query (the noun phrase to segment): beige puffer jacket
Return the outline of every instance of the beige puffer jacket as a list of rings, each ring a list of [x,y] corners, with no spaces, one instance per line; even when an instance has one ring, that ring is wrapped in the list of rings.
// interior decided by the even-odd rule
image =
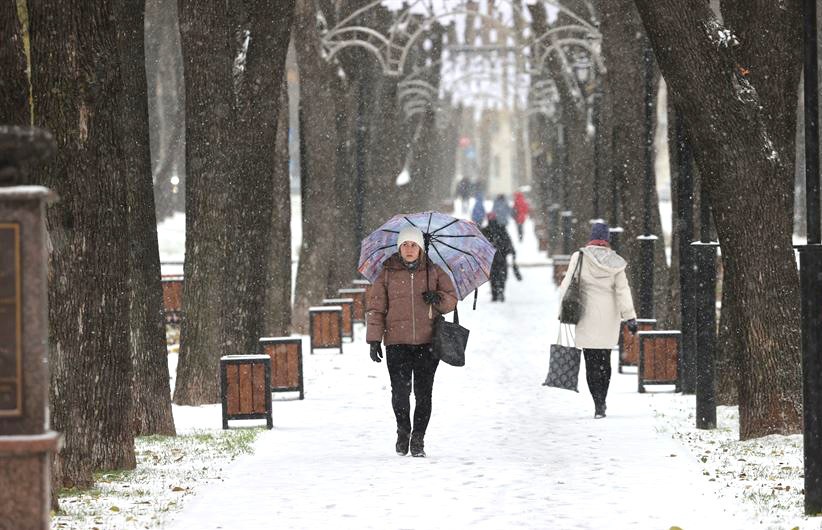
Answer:
[[[454,310],[457,303],[457,296],[449,276],[438,266],[432,263],[428,267],[428,282],[426,286],[425,256],[416,271],[411,272],[403,264],[398,253],[387,259],[377,280],[367,289],[366,298],[367,342],[382,341],[387,345],[398,344],[428,344],[432,341],[433,320],[438,313],[445,314]],[[429,314],[429,304],[424,303],[422,293],[429,290],[437,291],[442,299],[441,303],[435,305]]]
[[[609,349],[617,345],[621,321],[636,318],[632,297],[625,271],[627,265],[626,261],[610,248],[588,245],[580,250],[584,255],[582,263],[580,288],[583,310],[582,316],[576,327],[575,339],[577,348]],[[560,294],[564,297],[581,252],[575,252],[571,258],[567,273],[560,286]]]

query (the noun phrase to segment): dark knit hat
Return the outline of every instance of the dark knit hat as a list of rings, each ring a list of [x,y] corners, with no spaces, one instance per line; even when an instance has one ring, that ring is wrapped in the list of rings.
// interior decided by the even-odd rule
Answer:
[[[588,239],[592,241],[596,240],[609,241],[610,234],[608,224],[601,222],[593,223],[590,239]]]

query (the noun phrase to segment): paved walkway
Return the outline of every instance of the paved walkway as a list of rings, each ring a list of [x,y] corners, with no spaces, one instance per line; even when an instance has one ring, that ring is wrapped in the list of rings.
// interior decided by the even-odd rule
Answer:
[[[746,521],[733,521],[711,495],[711,485],[677,443],[661,434],[648,402],[654,395],[637,395],[635,375],[613,373],[607,419],[593,420],[593,406],[582,375],[579,394],[540,386],[548,367],[548,345],[556,335],[556,297],[548,267],[523,268],[524,282],[510,281],[506,304],[491,304],[488,290],[481,290],[477,312],[462,302],[461,320],[471,329],[467,367],[439,366],[434,391],[434,410],[426,442],[427,458],[398,457],[393,453],[394,425],[390,405],[390,387],[385,365],[370,362],[362,328],[355,343],[346,345],[344,355],[325,353],[305,356],[306,400],[274,401],[274,429],[260,436],[255,455],[238,459],[224,475],[224,482],[208,485],[188,500],[170,527],[177,529],[350,528],[355,529],[510,528],[559,529],[666,529],[747,528]]]

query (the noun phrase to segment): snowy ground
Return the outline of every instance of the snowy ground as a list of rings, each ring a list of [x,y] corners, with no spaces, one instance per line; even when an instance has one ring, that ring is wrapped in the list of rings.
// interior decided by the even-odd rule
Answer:
[[[524,282],[509,281],[507,303],[492,305],[487,288],[481,289],[478,310],[463,302],[461,320],[471,331],[466,368],[439,367],[435,387],[433,416],[426,441],[427,459],[400,458],[393,454],[394,426],[386,367],[369,361],[362,326],[343,354],[320,353],[304,356],[306,400],[276,394],[274,404],[274,430],[259,433],[252,455],[201,461],[220,471],[186,479],[184,492],[173,491],[171,478],[167,484],[179,499],[163,504],[161,516],[149,518],[137,514],[114,492],[103,500],[120,511],[106,514],[104,528],[245,529],[276,525],[291,528],[501,528],[780,529],[822,530],[822,520],[802,517],[802,438],[774,436],[750,442],[738,442],[736,408],[719,408],[719,429],[707,432],[694,429],[694,398],[666,391],[637,395],[635,374],[613,374],[607,419],[594,420],[592,403],[581,372],[579,394],[540,386],[548,367],[548,345],[556,335],[557,296],[546,257],[537,252],[532,230],[526,230],[526,241],[517,247]],[[220,435],[220,406],[174,408],[179,431]],[[182,247],[180,217],[160,228],[165,261]],[[157,493],[157,499],[168,499],[168,492]],[[234,422],[258,427],[261,422]]]

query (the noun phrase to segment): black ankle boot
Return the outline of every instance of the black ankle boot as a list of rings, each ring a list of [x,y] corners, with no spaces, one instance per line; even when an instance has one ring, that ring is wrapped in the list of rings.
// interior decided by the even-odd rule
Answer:
[[[606,406],[604,402],[603,403],[599,403],[595,404],[595,416],[594,414],[595,419],[600,419],[606,417]]]
[[[398,431],[397,435],[397,439],[395,447],[396,451],[398,455],[403,456],[407,455],[409,450],[409,436],[408,432]]]
[[[410,441],[410,449],[412,457],[425,457],[424,444],[423,436],[413,434]]]

